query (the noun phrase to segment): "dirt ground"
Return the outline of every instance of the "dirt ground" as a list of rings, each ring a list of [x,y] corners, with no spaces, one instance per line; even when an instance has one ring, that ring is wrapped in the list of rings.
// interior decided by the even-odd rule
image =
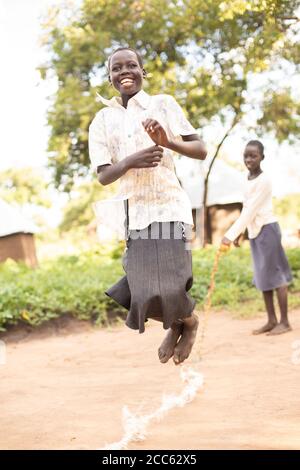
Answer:
[[[98,449],[109,443],[120,440],[123,434],[121,418],[123,404],[144,414],[154,411],[159,405],[163,393],[180,393],[183,388],[178,367],[174,366],[172,361],[166,364],[159,364],[156,351],[165,333],[159,324],[151,322],[142,336],[123,326],[100,329],[83,322],[64,320],[28,333],[23,330],[14,330],[0,338],[5,341],[7,362],[0,366],[0,449]],[[206,383],[194,401],[183,408],[173,410],[159,423],[154,423],[149,427],[150,434],[144,442],[130,444],[131,449],[300,449],[300,345],[294,342],[300,340],[300,310],[291,312],[292,332],[278,337],[252,336],[251,331],[263,322],[264,318],[245,320],[234,319],[227,313],[214,313],[210,318],[203,349],[204,353],[201,368]]]

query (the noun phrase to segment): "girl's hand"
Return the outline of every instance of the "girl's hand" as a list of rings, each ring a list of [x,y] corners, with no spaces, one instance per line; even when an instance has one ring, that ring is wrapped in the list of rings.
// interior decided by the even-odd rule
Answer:
[[[230,246],[232,242],[227,238],[225,237],[224,236],[221,242],[221,245],[226,245]]]
[[[233,243],[235,247],[239,248],[240,246],[239,240],[240,241],[239,237],[236,239],[235,239]]]
[[[221,242],[220,249],[223,252],[228,251],[230,249],[231,241],[225,237],[224,236]]]
[[[153,119],[147,119],[141,123],[143,124],[145,130],[153,141],[155,143],[164,147],[169,147],[170,143],[166,133],[164,129],[159,122]]]
[[[133,168],[142,168],[157,167],[160,162],[163,156],[163,148],[157,145],[144,149],[131,155],[126,158],[126,170]]]

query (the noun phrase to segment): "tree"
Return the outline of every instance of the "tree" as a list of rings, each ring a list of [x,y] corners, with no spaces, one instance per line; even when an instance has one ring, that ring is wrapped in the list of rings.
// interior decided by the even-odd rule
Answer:
[[[89,223],[93,220],[94,215],[92,207],[92,203],[96,200],[102,197],[103,189],[95,178],[93,182],[83,182],[70,193],[70,199],[64,208],[62,221],[60,224],[59,228],[61,232],[66,232],[78,227],[83,226],[87,227]]]
[[[274,198],[274,202],[275,212],[278,217],[280,221],[280,225],[286,229],[293,230],[295,231],[300,230],[300,193],[296,193],[287,195],[281,198]]]
[[[285,89],[273,90],[265,95],[263,107],[263,113],[261,117],[258,121],[259,129],[259,133],[261,134],[265,131],[273,133],[277,140],[281,143],[285,141],[292,143],[299,141],[300,135],[300,122],[299,118],[300,114],[300,102],[292,98],[292,90],[288,88]],[[276,117],[276,125],[274,125],[274,117]]]
[[[26,204],[32,204],[49,208],[51,203],[48,191],[48,185],[43,178],[39,171],[29,167],[24,167],[19,169],[10,169],[0,172],[0,197],[10,203],[14,203],[22,206]]]
[[[298,132],[299,122],[294,113],[285,112],[285,120],[277,121],[277,115],[282,112],[283,99],[279,104],[280,96],[288,99],[290,109],[297,111],[298,104],[288,88],[280,93],[267,93],[268,85],[262,92],[263,99],[254,105],[248,87],[259,73],[265,74],[284,63],[293,66],[293,73],[299,72],[299,46],[297,42],[299,19],[295,13],[300,4],[299,0],[171,0],[121,0],[83,0],[81,7],[67,16],[66,11],[52,9],[45,24],[44,44],[49,48],[49,62],[39,67],[43,78],[53,76],[57,78],[58,87],[48,114],[48,122],[51,128],[51,134],[49,142],[50,162],[56,186],[65,191],[70,191],[77,176],[86,176],[89,172],[89,162],[87,145],[89,124],[98,107],[95,100],[96,92],[112,97],[113,91],[107,82],[105,63],[108,53],[118,45],[127,45],[138,48],[144,58],[148,76],[146,87],[151,93],[164,92],[175,96],[188,113],[190,119],[196,128],[207,126],[218,118],[225,128],[223,138],[217,143],[212,165],[224,141],[235,127],[243,121],[246,111],[255,107],[261,115],[258,125],[261,132],[272,130],[279,139],[289,138]],[[205,206],[210,170],[206,179]]]

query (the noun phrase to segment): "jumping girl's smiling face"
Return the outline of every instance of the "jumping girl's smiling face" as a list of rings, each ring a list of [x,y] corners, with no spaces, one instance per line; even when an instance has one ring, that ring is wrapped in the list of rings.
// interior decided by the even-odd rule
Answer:
[[[121,95],[126,95],[133,96],[141,90],[143,81],[144,71],[134,51],[125,49],[115,52],[111,57],[109,63],[109,74],[111,82],[115,88],[115,89],[119,91]]]
[[[244,162],[247,168],[251,174],[254,174],[261,171],[260,164],[264,157],[261,153],[259,147],[256,145],[247,145],[245,149],[243,157],[244,157]]]

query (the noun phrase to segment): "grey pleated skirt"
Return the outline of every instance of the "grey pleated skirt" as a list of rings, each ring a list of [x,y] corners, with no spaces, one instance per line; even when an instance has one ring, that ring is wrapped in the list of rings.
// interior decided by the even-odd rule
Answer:
[[[130,230],[127,242],[127,248],[123,257],[123,268],[127,274],[108,290],[105,293],[129,311],[125,322],[128,327],[143,333],[145,329],[145,323],[149,317],[162,320],[164,330],[168,329],[174,321],[191,316],[195,306],[195,301],[188,293],[193,283],[191,250],[187,248],[185,230],[191,227],[179,222],[156,222],[141,230]]]
[[[250,239],[250,243],[254,270],[254,275],[253,282],[257,289],[264,291],[272,290],[282,286],[288,285],[292,280],[292,276],[288,261],[281,243],[281,231],[278,223],[274,222],[263,226],[258,236],[254,239]]]

